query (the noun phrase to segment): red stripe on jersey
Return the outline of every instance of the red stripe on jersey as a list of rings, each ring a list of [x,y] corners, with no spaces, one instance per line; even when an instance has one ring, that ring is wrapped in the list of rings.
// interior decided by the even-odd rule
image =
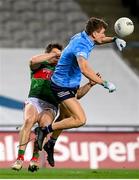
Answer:
[[[32,76],[37,79],[40,78],[46,80],[50,80],[51,76],[52,76],[53,72],[52,70],[44,68],[44,69],[39,70],[36,72],[34,72],[36,73]]]

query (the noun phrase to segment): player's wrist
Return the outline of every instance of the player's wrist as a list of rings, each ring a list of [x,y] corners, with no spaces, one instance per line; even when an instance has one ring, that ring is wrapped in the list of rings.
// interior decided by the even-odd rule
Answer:
[[[101,85],[105,87],[107,86],[108,81],[104,80]]]
[[[118,37],[113,37],[112,40],[112,42],[115,42],[117,38]]]

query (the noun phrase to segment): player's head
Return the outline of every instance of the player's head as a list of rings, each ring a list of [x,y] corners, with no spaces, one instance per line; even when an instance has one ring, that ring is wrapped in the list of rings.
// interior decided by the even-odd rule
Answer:
[[[95,17],[91,17],[87,22],[85,29],[86,33],[93,38],[94,41],[98,43],[101,43],[103,38],[105,37],[105,31],[108,25],[107,24],[103,19],[100,19]]]
[[[57,62],[60,56],[61,52],[63,48],[63,46],[61,44],[57,43],[50,43],[50,45],[49,43],[45,49],[45,53],[55,53],[60,55],[56,57],[51,59],[51,61],[53,64],[57,64]]]
[[[50,45],[49,43],[45,49],[45,53],[49,53],[54,49],[56,49],[62,51],[63,47],[61,44],[57,43],[50,43]]]

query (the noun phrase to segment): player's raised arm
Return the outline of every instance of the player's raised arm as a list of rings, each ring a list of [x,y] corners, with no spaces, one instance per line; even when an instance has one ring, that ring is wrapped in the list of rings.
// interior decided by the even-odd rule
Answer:
[[[30,65],[31,69],[36,69],[40,67],[41,63],[45,62],[46,60],[47,62],[47,63],[56,65],[59,58],[61,54],[62,48],[63,48],[60,44],[56,43],[55,44],[54,43],[52,48],[52,45],[53,44],[49,44],[45,49],[45,53],[44,54],[36,55],[38,56],[33,56],[30,60]]]
[[[105,37],[101,40],[103,41],[99,43],[98,42],[95,44],[100,45],[109,43],[113,43],[114,42],[119,50],[122,51],[126,46],[126,41],[124,41],[124,40],[117,37]]]
[[[58,57],[59,58],[60,57],[60,53],[52,52],[51,53],[39,54],[41,55],[34,56],[31,58],[30,63],[31,68],[38,68],[42,62],[46,61],[51,63],[51,59],[53,58],[57,58]]]

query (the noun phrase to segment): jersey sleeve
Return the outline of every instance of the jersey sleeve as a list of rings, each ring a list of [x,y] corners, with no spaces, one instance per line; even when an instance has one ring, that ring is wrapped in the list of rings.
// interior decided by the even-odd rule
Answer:
[[[74,50],[74,54],[76,57],[81,56],[85,58],[87,60],[89,56],[90,53],[89,52],[88,47],[84,44],[83,43],[81,44],[82,43],[78,44],[77,45]]]

